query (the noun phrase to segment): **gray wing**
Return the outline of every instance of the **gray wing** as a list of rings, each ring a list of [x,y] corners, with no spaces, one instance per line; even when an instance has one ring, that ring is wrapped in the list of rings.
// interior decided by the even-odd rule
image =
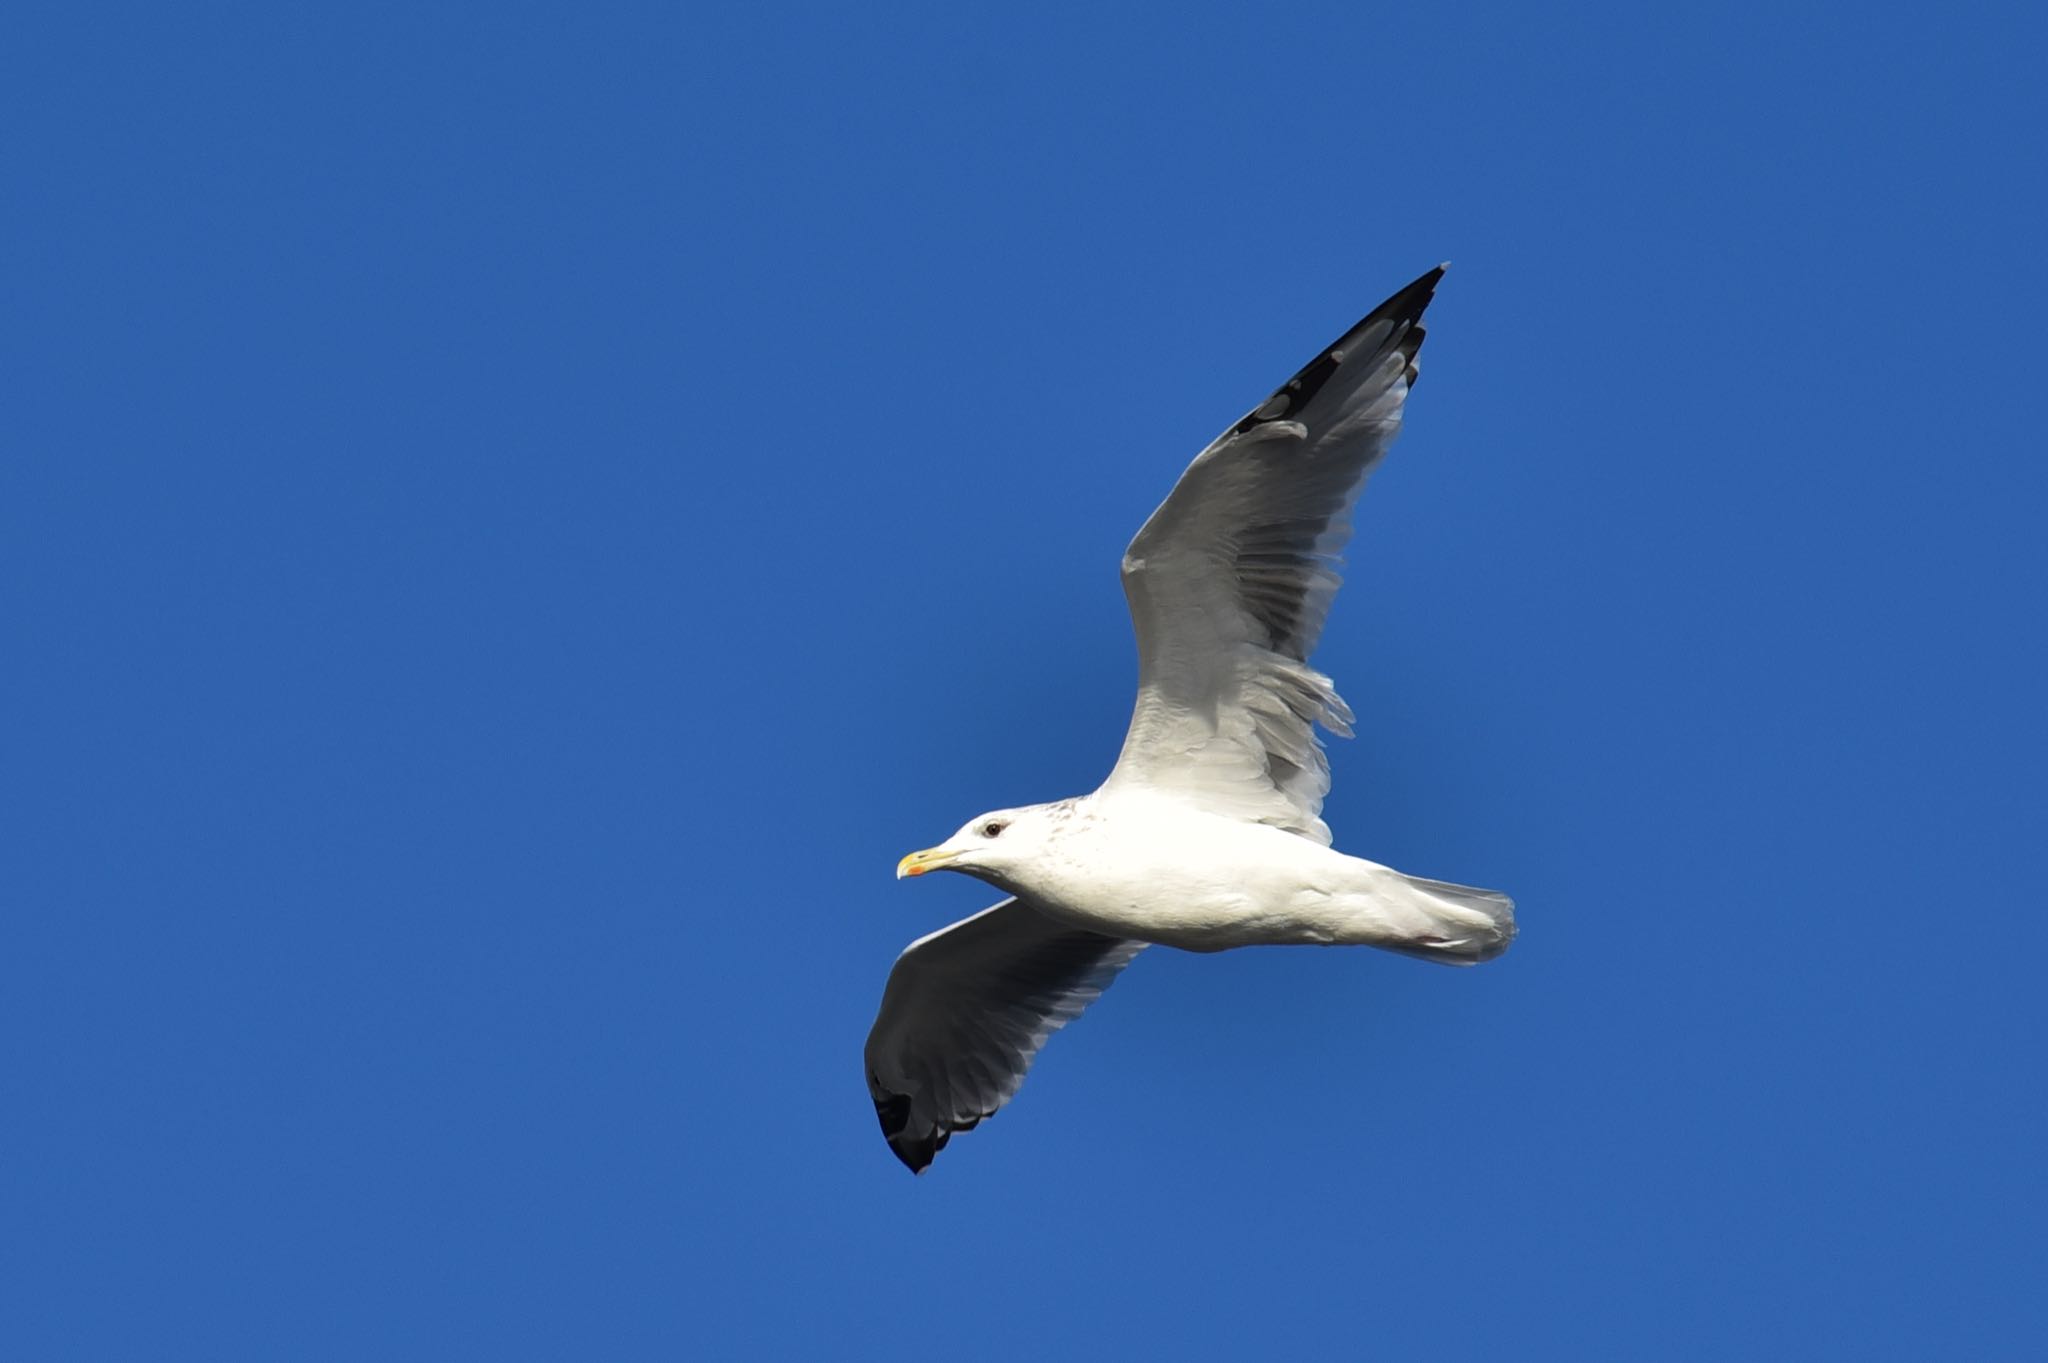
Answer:
[[[921,1172],[956,1131],[970,1129],[1013,1097],[1047,1037],[1081,1014],[1145,945],[1063,925],[1013,897],[915,942],[896,960],[864,1052],[867,1078],[885,1139],[912,1172]]]
[[[1205,809],[1274,825],[1329,843],[1320,810],[1329,788],[1329,767],[1314,724],[1348,737],[1351,714],[1326,676],[1306,665],[1341,579],[1337,571],[1357,496],[1398,432],[1424,334],[1421,319],[1444,268],[1438,266],[1387,300],[1199,455],[1129,546],[1121,568],[1140,651],[1139,694],[1123,750],[1104,790],[1127,786],[1173,795]]]

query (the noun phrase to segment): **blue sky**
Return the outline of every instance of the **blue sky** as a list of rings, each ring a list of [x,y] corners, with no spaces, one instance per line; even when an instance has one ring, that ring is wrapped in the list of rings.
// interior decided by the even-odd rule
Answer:
[[[1372,6],[1020,11],[401,5],[18,9],[0,55],[6,281],[0,316],[0,604],[11,660],[0,677],[1,1354],[22,1359],[1375,1357],[1425,1359],[2036,1357],[2043,1305],[2043,616],[2041,20],[1991,8]],[[1349,578],[1318,657],[1361,715],[1326,812],[1342,848],[1416,873],[1509,889],[1524,936],[1505,960],[1461,973],[1367,952],[1150,953],[1046,1054],[1019,1101],[912,1180],[877,1135],[858,1052],[896,950],[991,897],[966,879],[891,880],[892,863],[980,810],[1092,789],[1120,740],[1135,664],[1114,570],[1119,549],[1198,447],[1394,287],[1449,258],[1406,436],[1363,503]]]

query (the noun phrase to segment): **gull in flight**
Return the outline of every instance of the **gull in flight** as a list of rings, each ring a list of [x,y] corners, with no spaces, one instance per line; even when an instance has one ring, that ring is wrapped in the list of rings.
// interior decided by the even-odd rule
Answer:
[[[1141,657],[1134,718],[1113,772],[1092,795],[979,814],[940,845],[902,858],[898,878],[944,869],[976,876],[1011,897],[911,944],[894,963],[865,1052],[867,1080],[886,1141],[907,1167],[921,1173],[953,1136],[992,1115],[1014,1095],[1047,1037],[1078,1016],[1149,943],[1205,952],[1261,944],[1367,945],[1439,963],[1470,965],[1500,955],[1515,936],[1512,901],[1500,893],[1411,876],[1335,851],[1320,811],[1331,777],[1316,725],[1348,737],[1353,716],[1326,676],[1307,665],[1340,581],[1337,571],[1358,493],[1397,435],[1440,265],[1389,298],[1201,453],[1130,544],[1120,567]]]

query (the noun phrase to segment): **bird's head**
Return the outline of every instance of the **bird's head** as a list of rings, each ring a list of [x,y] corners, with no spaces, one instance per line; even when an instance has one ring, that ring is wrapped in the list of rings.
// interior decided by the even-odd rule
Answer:
[[[1002,888],[1016,890],[1018,873],[1035,861],[1068,813],[1071,802],[998,810],[978,815],[940,845],[904,856],[897,865],[897,878],[914,877],[936,869],[965,872]]]

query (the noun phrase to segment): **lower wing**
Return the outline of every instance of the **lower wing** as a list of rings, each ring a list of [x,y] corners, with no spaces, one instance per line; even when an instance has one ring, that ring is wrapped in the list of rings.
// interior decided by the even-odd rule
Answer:
[[[867,1080],[885,1138],[900,1159],[915,1173],[927,1167],[956,1131],[970,1129],[1013,1097],[1046,1039],[1092,1004],[1145,944],[1066,926],[1014,897],[919,940],[904,951],[891,970],[879,1014],[865,1046]]]

